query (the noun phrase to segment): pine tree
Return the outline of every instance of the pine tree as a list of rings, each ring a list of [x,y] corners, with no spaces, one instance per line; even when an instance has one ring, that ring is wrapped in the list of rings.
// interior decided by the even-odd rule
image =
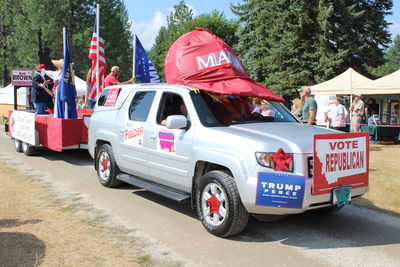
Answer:
[[[15,46],[13,42],[13,33],[15,30],[14,21],[14,17],[19,9],[19,1],[15,0],[4,0],[0,6],[0,86],[4,86],[10,83],[10,73],[13,62],[15,51]]]
[[[394,38],[393,45],[386,51],[384,56],[385,62],[384,64],[375,68],[371,68],[370,71],[373,75],[377,78],[388,75],[389,74],[396,71],[400,70],[400,35],[398,35]]]
[[[129,30],[130,26],[128,19],[127,12],[123,0],[44,0],[40,1],[32,0],[9,1],[12,2],[20,2],[20,8],[14,18],[13,24],[15,30],[12,34],[12,38],[15,51],[13,61],[10,66],[17,68],[23,68],[32,69],[35,64],[39,63],[38,50],[38,35],[39,29],[42,33],[42,47],[50,49],[50,56],[54,59],[58,59],[63,58],[63,45],[62,28],[67,27],[69,36],[75,73],[80,77],[85,77],[87,71],[91,66],[91,61],[88,59],[89,47],[92,35],[96,9],[96,2],[100,3],[101,18],[101,22],[103,30],[103,37],[105,41],[106,59],[108,69],[113,65],[118,65],[124,70],[121,79],[127,79],[131,77],[132,63],[132,52],[131,35]]]
[[[96,2],[100,3],[101,15],[101,22],[105,47],[107,69],[110,70],[112,66],[117,65],[123,70],[119,78],[122,81],[126,81],[132,77],[133,52],[132,47],[132,35],[130,31],[131,25],[129,21],[127,11],[124,2],[121,0],[101,0]]]
[[[302,0],[298,1],[276,0],[245,0],[243,4],[232,6],[233,12],[237,14],[242,27],[239,32],[239,42],[237,49],[252,77],[259,81],[280,95],[289,98],[297,94],[295,89],[303,85],[311,85],[333,77],[351,67],[367,75],[367,67],[381,64],[383,60],[382,48],[387,46],[389,40],[388,25],[384,18],[392,6],[392,0],[351,0],[347,1],[327,0]]]
[[[169,48],[175,41],[180,35],[179,31],[185,23],[192,20],[193,14],[192,10],[187,6],[183,0],[181,0],[179,4],[174,6],[174,9],[167,18],[167,27],[162,27],[160,30],[153,46],[149,52],[149,56],[155,68],[161,79],[161,80],[165,80],[164,65],[164,60]]]
[[[233,46],[238,42],[238,38],[235,34],[239,26],[237,22],[232,20],[227,20],[224,15],[224,14],[215,10],[208,14],[202,14],[193,19],[192,18],[192,11],[185,6],[182,0],[179,5],[175,6],[175,11],[171,13],[167,20],[169,23],[167,27],[162,27],[159,32],[154,44],[149,54],[150,57],[157,70],[159,75],[163,80],[165,76],[164,69],[164,63],[166,54],[171,46],[179,37],[188,32],[193,31],[197,27],[205,28],[209,30],[214,34],[223,39],[228,45]]]

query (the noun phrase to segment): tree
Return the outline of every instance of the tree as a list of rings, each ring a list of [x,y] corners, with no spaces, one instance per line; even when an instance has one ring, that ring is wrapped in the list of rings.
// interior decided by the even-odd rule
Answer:
[[[39,62],[38,53],[38,33],[40,29],[42,33],[42,42],[43,48],[48,48],[53,59],[63,58],[63,51],[62,28],[67,27],[70,41],[75,72],[79,77],[85,77],[87,71],[91,66],[90,60],[88,59],[89,47],[92,35],[96,9],[95,2],[98,2],[101,6],[101,21],[105,43],[106,58],[107,66],[118,65],[124,70],[122,78],[131,76],[132,64],[132,52],[131,35],[129,30],[130,26],[125,6],[123,0],[44,0],[40,1],[32,0],[9,1],[12,2],[20,2],[20,7],[14,17],[13,26],[14,30],[11,35],[13,42],[15,51],[13,60],[13,64],[8,65],[8,68],[25,68],[32,69],[34,65]]]
[[[209,30],[214,34],[223,39],[227,44],[231,46],[237,43],[238,39],[235,33],[238,28],[238,24],[233,20],[227,20],[222,12],[214,10],[209,14],[203,14],[193,19],[189,19],[191,16],[185,16],[186,21],[182,23],[168,25],[168,28],[162,27],[149,54],[149,55],[157,70],[160,77],[165,77],[164,68],[164,62],[166,54],[173,42],[185,33],[192,31],[197,27],[205,28]],[[171,13],[171,17],[175,13]],[[171,19],[167,20],[171,22]]]
[[[15,46],[13,42],[13,34],[15,31],[14,21],[14,17],[19,9],[19,1],[15,0],[4,0],[0,6],[0,85],[5,86],[10,82],[10,70],[13,60],[15,52]]]
[[[380,77],[385,76],[400,69],[400,35],[397,35],[394,39],[393,45],[387,50],[384,56],[385,62],[384,64],[375,68],[371,68],[371,73],[376,77]]]
[[[169,48],[180,35],[179,31],[184,24],[188,21],[192,21],[193,14],[192,10],[187,6],[183,0],[181,0],[179,4],[174,6],[173,10],[167,18],[167,27],[161,27],[159,32],[156,38],[153,46],[149,52],[149,56],[156,70],[159,75],[161,80],[165,80],[164,67],[164,60]]]
[[[290,98],[298,94],[295,89],[303,85],[311,85],[333,77],[351,67],[368,75],[367,67],[381,64],[383,60],[382,48],[386,47],[389,42],[388,23],[383,19],[392,6],[392,0],[361,0],[338,1],[334,0],[303,0],[297,1],[275,0],[244,0],[243,3],[232,7],[233,12],[239,16],[239,21],[242,26],[238,32],[239,42],[236,48],[253,78],[262,83],[283,97]]]
[[[107,67],[110,70],[112,66],[117,65],[123,70],[119,78],[122,81],[129,80],[132,76],[133,53],[132,46],[132,35],[130,31],[131,25],[129,21],[128,16],[124,2],[120,0],[100,0],[99,2],[101,9],[101,21],[105,46],[106,61]],[[87,57],[88,50],[86,51],[86,59]]]

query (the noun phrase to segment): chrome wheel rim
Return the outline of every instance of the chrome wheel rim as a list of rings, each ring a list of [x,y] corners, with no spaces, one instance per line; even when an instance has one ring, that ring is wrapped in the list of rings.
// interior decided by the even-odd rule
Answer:
[[[201,199],[201,205],[203,216],[208,224],[214,226],[218,226],[222,224],[225,220],[228,214],[228,203],[225,192],[220,186],[215,183],[210,183],[205,186],[202,192]]]
[[[102,152],[99,157],[98,164],[99,173],[99,177],[103,182],[107,182],[110,176],[110,171],[111,173],[110,166],[110,158],[107,152]]]

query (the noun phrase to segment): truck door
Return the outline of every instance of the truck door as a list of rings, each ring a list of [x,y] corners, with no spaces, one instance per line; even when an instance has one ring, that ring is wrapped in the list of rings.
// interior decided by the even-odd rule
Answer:
[[[121,160],[120,169],[123,171],[142,178],[148,178],[147,153],[145,146],[144,137],[148,115],[154,99],[156,91],[137,91],[131,99],[129,105],[125,105],[125,108],[121,110],[121,113],[119,117],[122,121],[122,126],[119,130],[119,143],[121,155],[120,156]]]
[[[145,130],[145,140],[151,140],[145,144],[148,149],[149,178],[158,183],[174,187],[186,191],[192,186],[189,177],[190,169],[190,162],[192,150],[192,142],[194,129],[190,124],[190,115],[187,111],[187,104],[179,93],[163,92],[155,119],[151,119],[149,124],[150,128]],[[166,120],[169,115],[185,115],[189,120],[187,129],[169,129],[165,126]]]

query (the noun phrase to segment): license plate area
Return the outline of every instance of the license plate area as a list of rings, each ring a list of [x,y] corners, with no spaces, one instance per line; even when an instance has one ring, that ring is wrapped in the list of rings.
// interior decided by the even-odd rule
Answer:
[[[340,207],[343,206],[349,205],[351,200],[351,195],[352,187],[348,186],[341,186],[343,187],[333,189],[332,194],[332,204],[337,205]]]

